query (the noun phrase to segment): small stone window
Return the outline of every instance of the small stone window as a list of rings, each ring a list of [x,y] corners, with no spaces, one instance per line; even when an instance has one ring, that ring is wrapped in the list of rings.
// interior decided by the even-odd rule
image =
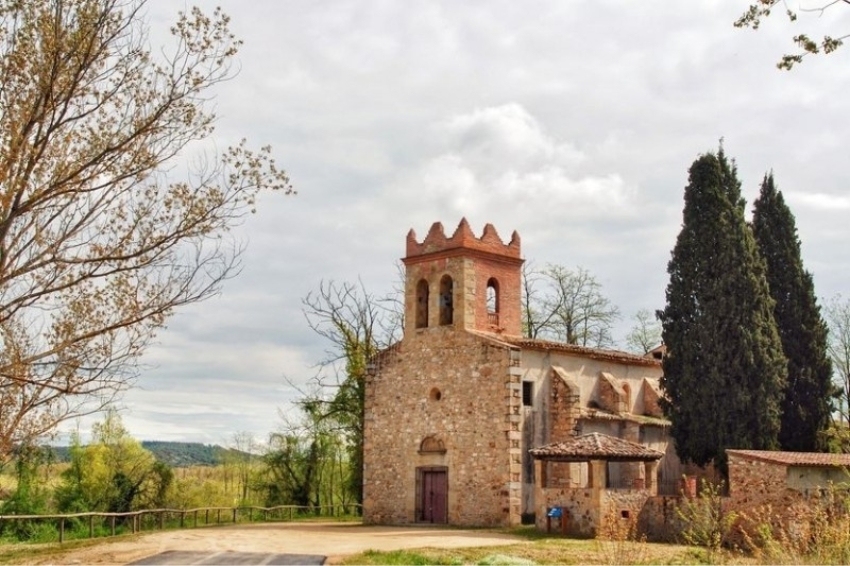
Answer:
[[[522,397],[523,405],[528,407],[533,406],[533,401],[534,383],[531,381],[522,381]]]
[[[423,279],[418,282],[416,290],[416,307],[415,328],[428,328],[428,313],[429,289],[428,280]]]
[[[429,394],[429,399],[432,401],[439,401],[442,399],[442,395],[441,390],[435,387],[433,388],[432,388]]]
[[[453,324],[453,281],[450,275],[444,275],[440,282],[440,325],[449,325]]]

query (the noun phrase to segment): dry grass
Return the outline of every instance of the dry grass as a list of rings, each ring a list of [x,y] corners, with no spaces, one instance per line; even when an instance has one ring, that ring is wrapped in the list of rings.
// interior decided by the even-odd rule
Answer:
[[[629,545],[621,545],[621,549],[632,553],[614,551],[608,544],[595,540],[562,538],[558,536],[543,537],[533,533],[529,537],[535,539],[524,543],[501,546],[454,549],[425,548],[390,552],[369,551],[346,557],[341,564],[553,564],[701,564],[701,553],[696,549],[684,546],[641,542],[639,555],[642,560],[636,561],[638,555],[633,553],[634,548]],[[525,534],[522,530],[518,531],[511,530],[511,534]]]

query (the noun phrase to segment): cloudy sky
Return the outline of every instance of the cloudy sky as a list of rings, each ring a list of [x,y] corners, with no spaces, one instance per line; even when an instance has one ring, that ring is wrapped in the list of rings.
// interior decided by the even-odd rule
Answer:
[[[746,199],[752,204],[763,174],[771,168],[796,217],[806,266],[813,273],[819,297],[849,292],[850,253],[845,244],[850,214],[850,118],[845,97],[850,85],[850,47],[824,58],[812,58],[791,73],[775,69],[777,59],[793,48],[789,37],[799,32],[850,33],[850,10],[840,6],[820,17],[805,14],[792,26],[779,12],[756,33],[731,26],[748,4],[743,0],[670,0],[369,1],[198,0],[205,10],[221,5],[245,44],[240,54],[238,77],[216,89],[218,124],[214,142],[223,147],[245,136],[257,147],[270,143],[299,195],[268,194],[237,234],[248,245],[242,273],[216,298],[180,311],[147,354],[137,386],[124,397],[123,421],[137,438],[227,444],[237,430],[263,437],[280,426],[278,410],[286,411],[297,394],[287,382],[308,383],[326,346],[306,327],[300,300],[323,280],[361,280],[376,295],[391,289],[409,228],[423,238],[433,221],[442,221],[449,232],[466,216],[477,234],[490,221],[504,238],[518,230],[526,260],[588,268],[624,315],[616,333],[622,339],[636,310],[663,308],[667,263],[679,229],[688,167],[700,153],[717,149],[719,139],[737,161]],[[155,38],[173,21],[180,2],[149,0],[147,9]]]

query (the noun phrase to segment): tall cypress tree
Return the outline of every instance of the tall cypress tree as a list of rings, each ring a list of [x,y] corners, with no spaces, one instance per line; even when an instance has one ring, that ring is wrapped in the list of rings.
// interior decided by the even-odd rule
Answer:
[[[781,192],[777,190],[772,173],[764,177],[759,197],[755,202],[752,227],[761,255],[766,261],[768,282],[771,295],[775,302],[774,313],[784,352],[787,358],[787,386],[782,404],[782,415],[779,440],[781,449],[795,451],[819,451],[825,448],[820,432],[829,427],[832,368],[827,352],[827,327],[818,306],[811,274],[804,270],[794,216],[785,203]]]
[[[668,397],[662,403],[672,423],[671,431],[680,459],[702,465],[713,462],[722,470],[726,469],[725,449],[776,449],[780,423],[780,407],[785,381],[785,361],[773,313],[773,302],[769,295],[764,262],[759,256],[754,237],[744,218],[744,204],[735,167],[730,164],[721,148],[718,153],[702,155],[692,164],[684,197],[683,225],[668,265],[669,281],[666,308],[659,312],[663,337],[668,353],[663,362],[664,373],[661,383]]]

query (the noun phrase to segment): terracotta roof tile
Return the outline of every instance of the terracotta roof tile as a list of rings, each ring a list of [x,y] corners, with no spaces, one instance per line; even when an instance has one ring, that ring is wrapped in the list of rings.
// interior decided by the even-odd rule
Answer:
[[[840,467],[850,467],[850,454],[815,453],[811,452],[762,451],[760,450],[733,450],[731,449],[726,451],[728,455],[775,464],[795,466]]]
[[[529,452],[534,458],[553,461],[577,461],[600,460],[623,461],[648,461],[661,459],[662,453],[633,442],[599,433],[589,433],[565,442],[551,444],[530,450]]]

